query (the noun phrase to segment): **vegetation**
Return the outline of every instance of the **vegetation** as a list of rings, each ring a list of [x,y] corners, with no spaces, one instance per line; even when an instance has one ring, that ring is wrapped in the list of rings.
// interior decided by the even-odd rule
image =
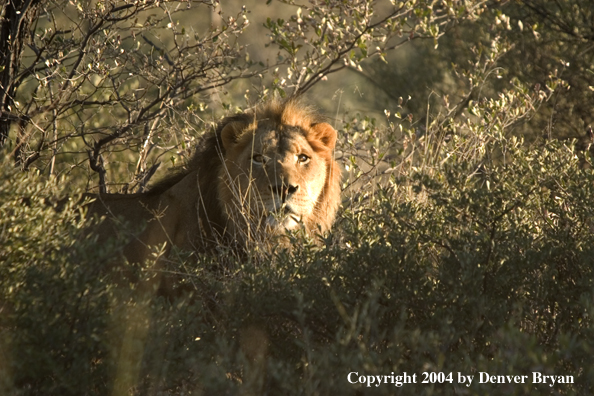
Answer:
[[[590,79],[588,63],[561,74],[540,60],[566,56],[588,41],[586,20],[594,8],[587,1],[571,0],[564,7],[539,2],[421,1],[382,3],[333,1],[271,4],[264,9],[279,15],[259,21],[258,32],[268,32],[268,47],[254,54],[243,35],[257,15],[240,6],[230,14],[211,2],[32,1],[2,5],[0,60],[2,92],[0,198],[0,393],[4,395],[302,394],[529,395],[537,394],[582,395],[594,392],[594,273],[594,176],[589,144],[553,138],[566,135],[566,125],[587,126],[586,113],[556,112],[557,105],[586,109]],[[394,84],[393,102],[382,118],[341,110],[333,122],[341,137],[336,155],[345,170],[343,207],[333,231],[312,242],[295,233],[292,248],[258,249],[246,256],[224,251],[187,260],[183,251],[168,258],[168,271],[180,275],[178,295],[161,296],[154,287],[155,260],[127,267],[124,275],[118,268],[125,239],[98,245],[91,231],[100,219],[87,219],[79,199],[85,190],[141,192],[163,162],[180,163],[212,121],[225,112],[277,95],[308,94],[313,102],[320,87],[344,75],[377,81],[382,90]],[[447,56],[429,52],[427,45],[454,51],[456,66],[431,75],[436,86],[430,96],[422,83],[410,99],[379,63],[407,50],[414,38],[424,38],[414,51],[430,53],[440,66]],[[416,374],[417,384],[366,386],[358,377],[404,374]],[[524,383],[479,383],[480,373],[502,376],[528,376]],[[549,376],[572,376],[573,383],[533,384],[533,371]],[[510,66],[521,64],[519,42],[540,56],[522,70]],[[475,377],[471,386],[459,382],[458,374]],[[466,37],[475,47],[452,48]],[[377,92],[378,84],[363,84],[365,93]],[[422,383],[424,372],[435,373],[432,383]],[[573,46],[559,44],[574,36]]]

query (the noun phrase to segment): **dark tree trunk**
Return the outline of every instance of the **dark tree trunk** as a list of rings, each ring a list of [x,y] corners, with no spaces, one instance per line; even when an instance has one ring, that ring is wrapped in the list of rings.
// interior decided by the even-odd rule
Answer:
[[[18,85],[16,78],[20,68],[21,56],[24,48],[27,35],[31,25],[36,20],[40,0],[2,0],[0,8],[0,82],[0,147],[6,143],[11,124],[21,118],[14,107],[14,98]]]

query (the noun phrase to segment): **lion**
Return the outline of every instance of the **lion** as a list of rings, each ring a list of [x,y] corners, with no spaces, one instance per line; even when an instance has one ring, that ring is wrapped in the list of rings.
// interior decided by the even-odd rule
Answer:
[[[99,234],[106,237],[122,230],[121,221],[139,227],[140,231],[123,249],[128,261],[141,262],[149,257],[151,246],[160,245],[169,250],[173,246],[183,250],[204,252],[223,245],[239,250],[253,240],[271,240],[271,237],[302,229],[311,236],[328,231],[333,223],[340,204],[340,186],[341,172],[333,157],[338,132],[312,108],[296,98],[283,101],[272,101],[245,112],[225,118],[214,131],[205,135],[195,153],[183,170],[166,178],[144,193],[132,194],[101,194],[92,196],[89,213],[108,217],[100,226]]]

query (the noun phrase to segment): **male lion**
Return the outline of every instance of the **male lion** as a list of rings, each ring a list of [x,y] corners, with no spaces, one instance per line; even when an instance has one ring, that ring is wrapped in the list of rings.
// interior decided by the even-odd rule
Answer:
[[[123,250],[129,261],[140,262],[147,258],[150,246],[165,243],[169,249],[173,245],[188,251],[206,251],[217,245],[224,244],[239,249],[252,239],[260,240],[292,230],[302,228],[309,234],[328,230],[331,226],[340,203],[340,169],[332,157],[337,135],[336,131],[313,110],[294,99],[283,102],[273,101],[248,112],[225,118],[215,131],[205,136],[197,151],[184,170],[163,180],[147,192],[139,194],[106,194],[93,196],[95,200],[90,207],[90,212],[109,217],[101,226],[99,232],[104,237],[120,229],[118,221],[123,220],[133,225],[142,225],[143,229]]]

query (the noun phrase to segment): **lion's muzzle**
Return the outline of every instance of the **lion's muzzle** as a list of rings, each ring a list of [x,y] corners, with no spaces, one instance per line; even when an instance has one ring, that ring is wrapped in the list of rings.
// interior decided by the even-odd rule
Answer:
[[[296,193],[299,187],[298,185],[292,185],[280,184],[282,185],[277,185],[271,186],[272,193],[279,197],[280,197],[280,201],[281,203],[285,203],[290,196],[295,193]]]

